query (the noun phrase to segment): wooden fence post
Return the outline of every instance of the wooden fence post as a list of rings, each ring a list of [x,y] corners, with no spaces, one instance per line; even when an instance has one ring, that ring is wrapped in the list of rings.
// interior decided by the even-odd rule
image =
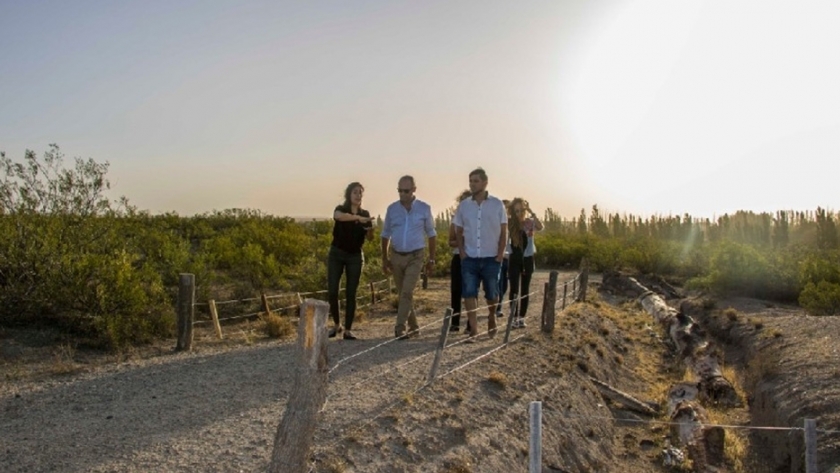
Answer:
[[[300,321],[298,327],[298,342],[299,354],[294,373],[292,389],[284,414],[276,433],[269,469],[270,473],[309,471],[309,459],[316,428],[317,416],[325,401],[328,376],[327,341],[326,323],[330,304],[316,299],[306,299],[301,308]]]
[[[806,473],[818,473],[817,452],[817,444],[816,421],[815,419],[805,419],[804,423],[805,451],[805,459]]]
[[[426,272],[424,270],[421,274],[422,284],[422,289],[428,289],[428,276]]]
[[[435,356],[427,382],[429,384],[434,381],[446,342],[451,322],[453,310],[452,308],[447,308],[445,313],[438,345]]]
[[[374,305],[376,302],[376,296],[374,282],[371,281],[369,285],[370,286],[371,300],[371,305]]]
[[[588,283],[589,268],[589,264],[587,258],[583,258],[581,263],[580,274],[581,281],[580,284],[580,291],[579,296],[577,300],[579,302],[586,302],[586,295]]]
[[[208,300],[208,303],[211,317],[218,339],[223,339],[223,335],[221,329],[218,314],[217,307],[214,299]]]
[[[542,417],[541,401],[534,401],[529,404],[530,424],[529,461],[529,473],[542,473],[541,450],[541,437],[542,431],[541,427]]]
[[[565,310],[567,298],[568,281],[566,281],[563,286],[563,294],[562,305],[561,310]]]
[[[541,320],[541,328],[543,332],[552,333],[554,329],[555,321],[555,309],[557,290],[558,271],[550,271],[549,280],[547,286]]]
[[[194,274],[184,273],[179,274],[179,289],[177,307],[177,322],[178,336],[176,344],[176,351],[190,351],[193,338],[193,330],[195,299],[195,278]]]
[[[271,311],[266,294],[263,291],[261,294],[261,301],[263,312],[265,313],[265,317],[271,315]]]

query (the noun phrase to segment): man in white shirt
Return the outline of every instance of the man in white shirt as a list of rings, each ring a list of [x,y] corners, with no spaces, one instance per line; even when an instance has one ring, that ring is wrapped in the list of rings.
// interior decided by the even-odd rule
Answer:
[[[488,333],[491,338],[496,334],[496,306],[499,296],[498,292],[499,288],[498,280],[507,242],[507,215],[503,202],[496,197],[490,195],[487,190],[488,178],[485,171],[480,167],[469,173],[469,185],[472,197],[464,200],[459,204],[454,217],[461,261],[463,288],[462,292],[465,302],[470,330],[470,341],[477,335],[478,331],[476,312],[479,284],[483,285],[488,306]]]
[[[424,265],[424,251],[428,240],[429,258],[426,262],[427,274],[431,274],[435,262],[436,246],[436,235],[434,218],[430,206],[415,197],[416,186],[412,176],[405,175],[398,182],[399,200],[393,203],[387,208],[381,236],[383,272],[387,274],[392,273],[399,298],[395,334],[396,338],[403,339],[419,335],[419,327],[413,308],[413,292]],[[410,332],[406,333],[406,321]]]

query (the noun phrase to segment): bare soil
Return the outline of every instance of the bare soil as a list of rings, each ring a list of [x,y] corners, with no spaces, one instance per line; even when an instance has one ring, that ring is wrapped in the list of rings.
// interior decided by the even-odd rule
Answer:
[[[541,400],[543,412],[542,466],[545,472],[665,472],[660,451],[668,444],[669,428],[664,417],[649,419],[603,399],[592,384],[590,376],[646,401],[662,403],[669,384],[683,379],[686,370],[667,352],[658,329],[633,301],[614,293],[597,293],[598,281],[591,283],[590,302],[575,304],[560,313],[554,334],[539,332],[542,291],[532,299],[527,328],[511,331],[511,342],[503,347],[505,317],[500,320],[501,333],[491,340],[485,333],[476,344],[461,343],[464,334],[450,334],[436,381],[424,388],[439,340],[441,319],[448,302],[448,280],[431,278],[428,289],[416,292],[416,307],[423,330],[419,338],[392,342],[395,309],[387,300],[365,313],[354,329],[360,341],[330,340],[330,388],[315,437],[312,470],[320,472],[500,472],[528,470],[529,403]],[[104,355],[75,348],[72,342],[57,340],[55,334],[0,330],[0,464],[3,471],[113,472],[266,471],[275,433],[289,393],[294,340],[274,340],[262,335],[257,324],[245,322],[223,327],[227,338],[220,342],[207,327],[198,327],[192,353],[173,353],[174,340],[116,355]],[[719,413],[718,422],[740,426],[759,425],[801,426],[803,417],[818,418],[818,428],[830,431],[840,428],[838,416],[838,318],[809,318],[792,308],[782,308],[749,299],[697,303],[695,318],[709,325],[709,334],[719,339],[732,373],[744,389],[745,407]],[[729,471],[801,471],[795,443],[802,435],[758,434],[732,429],[744,449],[735,453]],[[839,471],[838,434],[829,432],[820,435],[820,471]],[[548,274],[539,272],[532,287],[541,288]],[[486,331],[486,316],[478,321]]]

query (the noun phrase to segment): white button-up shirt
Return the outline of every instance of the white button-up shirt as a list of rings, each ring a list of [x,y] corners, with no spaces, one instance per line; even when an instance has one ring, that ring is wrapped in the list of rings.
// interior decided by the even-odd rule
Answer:
[[[488,194],[486,199],[479,205],[473,198],[462,200],[456,211],[453,222],[456,226],[463,229],[465,251],[467,257],[477,258],[498,256],[502,224],[507,224],[507,216],[503,202],[499,199]]]
[[[390,239],[393,251],[408,252],[426,248],[426,238],[436,237],[435,223],[431,208],[427,203],[415,198],[412,203],[410,212],[405,208],[400,201],[393,202],[387,209],[380,238]]]

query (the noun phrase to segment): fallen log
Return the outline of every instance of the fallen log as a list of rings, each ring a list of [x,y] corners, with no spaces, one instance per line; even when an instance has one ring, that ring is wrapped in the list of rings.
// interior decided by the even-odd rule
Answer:
[[[689,457],[692,461],[694,471],[718,471],[717,467],[723,465],[723,441],[725,432],[721,427],[707,427],[707,414],[701,403],[730,406],[740,406],[742,401],[730,382],[723,376],[714,346],[706,337],[705,331],[683,310],[672,307],[661,297],[632,278],[626,278],[622,285],[637,294],[642,307],[661,325],[668,334],[676,353],[698,379],[697,383],[680,383],[669,389],[668,402],[669,417],[673,424],[672,437],[686,448]]]
[[[682,311],[668,305],[662,297],[647,289],[632,278],[628,278],[630,285],[637,287],[641,294],[638,298],[643,308],[665,329],[674,345],[676,352],[691,370],[698,380],[699,397],[702,401],[729,407],[742,406],[742,401],[730,382],[723,376],[714,346],[711,342],[706,339],[705,332],[693,319]]]
[[[590,380],[596,387],[601,394],[601,395],[614,401],[621,404],[631,410],[650,416],[655,416],[659,413],[648,404],[635,398],[628,394],[614,388],[590,376]]]

